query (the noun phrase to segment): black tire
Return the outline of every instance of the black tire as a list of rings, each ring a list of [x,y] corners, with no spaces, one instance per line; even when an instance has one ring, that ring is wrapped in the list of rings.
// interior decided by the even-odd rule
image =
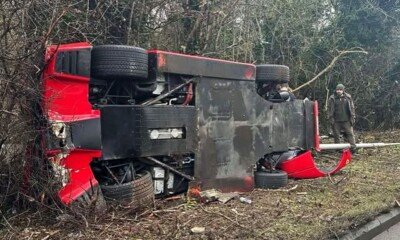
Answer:
[[[157,88],[157,84],[155,83],[151,83],[149,84],[137,84],[135,85],[136,91],[140,92],[138,93],[147,94],[151,93]]]
[[[267,171],[261,171],[263,170],[254,172],[255,187],[257,188],[268,189],[277,189],[286,186],[288,182],[288,176],[286,172],[277,170],[271,171],[273,172]]]
[[[91,51],[91,77],[108,80],[129,80],[141,82],[148,82],[148,55],[145,49],[136,47],[120,45],[102,45],[100,46],[94,46]]]
[[[140,177],[130,182],[117,185],[101,185],[101,189],[103,193],[104,197],[106,201],[112,201],[132,205],[132,207],[140,207],[152,205],[154,202],[154,190],[152,178],[151,174],[147,171],[145,171],[141,174],[137,174],[141,176]]]
[[[74,212],[78,213],[86,212],[84,213],[89,213],[100,214],[104,213],[107,209],[106,203],[100,187],[97,185],[98,186],[93,186],[86,191],[71,204],[71,208]]]
[[[288,83],[290,78],[289,73],[289,67],[284,65],[264,64],[262,65],[257,65],[256,68],[256,82],[259,83],[266,83],[270,82],[283,83]]]

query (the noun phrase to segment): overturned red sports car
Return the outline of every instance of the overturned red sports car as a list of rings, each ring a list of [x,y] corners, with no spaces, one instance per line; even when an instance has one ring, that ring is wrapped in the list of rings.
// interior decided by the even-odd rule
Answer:
[[[44,89],[43,107],[49,126],[49,132],[46,137],[47,155],[64,186],[59,192],[60,200],[67,205],[78,200],[91,198],[94,193],[108,201],[129,201],[139,204],[154,198],[182,192],[192,189],[202,190],[214,188],[223,191],[251,191],[254,187],[275,188],[284,186],[289,178],[313,178],[335,173],[349,163],[352,154],[347,150],[343,151],[342,159],[334,170],[327,172],[320,171],[314,164],[311,149],[319,150],[318,111],[317,102],[306,100],[296,100],[287,92],[277,90],[279,85],[289,84],[289,68],[282,65],[255,65],[154,50],[145,50],[137,47],[114,45],[91,46],[88,42],[49,46],[46,53],[46,67],[42,77]]]

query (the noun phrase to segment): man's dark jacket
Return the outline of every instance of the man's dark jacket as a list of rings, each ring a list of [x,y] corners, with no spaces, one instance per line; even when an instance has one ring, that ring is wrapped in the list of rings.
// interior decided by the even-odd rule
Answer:
[[[345,96],[343,96],[346,100],[347,104],[346,109],[350,117],[349,121],[353,124],[354,124],[355,118],[355,110],[353,100],[350,94],[349,94],[345,92],[342,94]],[[331,95],[328,102],[328,117],[331,123],[335,122],[334,121],[335,101],[339,99],[340,98],[336,93],[332,95]]]

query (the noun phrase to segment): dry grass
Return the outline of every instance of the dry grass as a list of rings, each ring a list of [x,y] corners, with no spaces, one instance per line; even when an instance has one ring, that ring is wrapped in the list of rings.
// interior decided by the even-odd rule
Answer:
[[[94,239],[253,239],[324,239],[339,236],[349,229],[359,226],[372,219],[379,214],[387,211],[396,206],[395,201],[400,199],[400,147],[363,150],[353,158],[353,162],[342,172],[330,178],[324,178],[309,180],[290,180],[287,190],[297,185],[294,190],[288,191],[264,190],[256,190],[245,195],[253,200],[253,204],[244,204],[235,199],[224,205],[215,203],[205,205],[183,198],[172,201],[162,200],[156,201],[156,209],[139,213],[130,213],[125,210],[113,211],[104,216],[90,219],[80,216],[65,219],[69,215],[62,215],[64,219],[54,213],[48,215],[42,212],[25,212],[0,220],[3,227],[0,231],[0,236],[6,239],[68,239],[73,238]],[[363,137],[370,142],[375,141],[400,142],[400,131],[381,134],[368,134]],[[190,233],[192,227],[205,227],[205,232],[200,234]]]

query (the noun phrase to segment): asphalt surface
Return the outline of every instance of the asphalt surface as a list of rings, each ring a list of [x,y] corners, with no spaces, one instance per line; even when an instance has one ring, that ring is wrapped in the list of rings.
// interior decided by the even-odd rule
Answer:
[[[379,216],[374,220],[357,229],[352,231],[339,239],[344,240],[371,240],[369,239],[378,240],[400,240],[400,208],[393,208],[389,213],[383,214]]]
[[[381,233],[372,239],[375,240],[399,240],[400,238],[400,223],[397,223],[397,224],[393,226]]]

